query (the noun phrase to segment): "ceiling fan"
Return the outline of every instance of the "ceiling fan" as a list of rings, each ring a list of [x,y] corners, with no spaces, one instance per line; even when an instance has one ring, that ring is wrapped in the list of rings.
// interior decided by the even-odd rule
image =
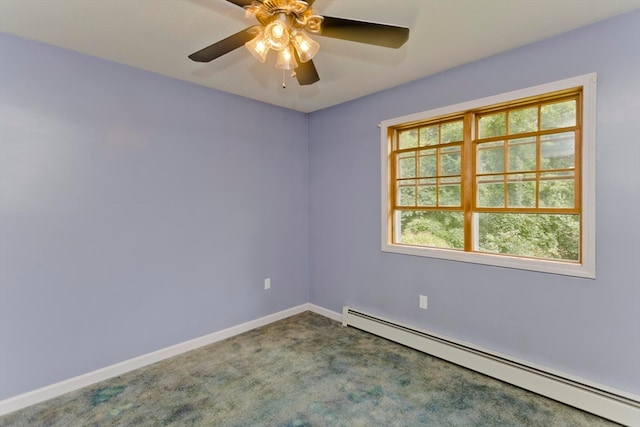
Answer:
[[[390,48],[399,48],[408,40],[409,28],[334,17],[315,15],[311,7],[315,0],[226,0],[236,5],[245,8],[247,17],[255,17],[260,25],[254,25],[189,55],[190,59],[197,62],[209,62],[244,45],[260,62],[265,62],[268,53],[271,49],[278,53],[276,68],[292,71],[300,85],[310,85],[320,80],[312,59],[319,50],[319,44],[307,34],[311,33],[326,37],[352,41]]]

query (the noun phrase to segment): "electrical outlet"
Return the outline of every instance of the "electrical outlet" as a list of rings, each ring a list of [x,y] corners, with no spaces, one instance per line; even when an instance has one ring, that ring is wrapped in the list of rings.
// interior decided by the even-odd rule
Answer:
[[[264,281],[264,289],[266,290],[270,289],[271,284],[270,282],[270,278],[265,278]]]
[[[422,309],[426,310],[428,306],[428,299],[426,295],[419,295],[419,307]]]

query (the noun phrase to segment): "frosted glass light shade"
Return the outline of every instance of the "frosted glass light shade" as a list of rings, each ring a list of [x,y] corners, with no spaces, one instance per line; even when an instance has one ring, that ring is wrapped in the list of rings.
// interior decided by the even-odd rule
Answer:
[[[298,65],[293,54],[292,47],[288,46],[279,52],[278,51],[278,56],[276,64],[276,68],[281,69],[295,69]]]
[[[288,26],[284,23],[277,20],[267,25],[264,31],[264,37],[270,48],[275,50],[280,51],[288,47],[290,39]]]
[[[296,49],[300,60],[303,62],[306,62],[310,60],[315,56],[318,51],[320,46],[317,42],[312,39],[303,31],[297,31],[292,38],[292,42]]]
[[[245,43],[245,46],[253,56],[261,62],[265,62],[269,47],[264,37],[263,32],[260,32],[256,37],[249,41]]]

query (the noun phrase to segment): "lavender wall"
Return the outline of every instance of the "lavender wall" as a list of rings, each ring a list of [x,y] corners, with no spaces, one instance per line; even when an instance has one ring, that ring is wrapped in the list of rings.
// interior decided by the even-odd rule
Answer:
[[[349,305],[627,391],[640,394],[640,166],[640,12],[634,12],[551,39],[309,115],[311,302],[333,310]],[[592,72],[598,72],[597,169],[597,279],[591,280],[380,252],[380,188],[379,121]],[[418,309],[418,294],[429,296],[429,311]]]
[[[301,114],[3,34],[0,38],[0,268],[0,400],[309,301],[308,278],[307,116]],[[271,277],[272,290],[263,290],[263,278]]]

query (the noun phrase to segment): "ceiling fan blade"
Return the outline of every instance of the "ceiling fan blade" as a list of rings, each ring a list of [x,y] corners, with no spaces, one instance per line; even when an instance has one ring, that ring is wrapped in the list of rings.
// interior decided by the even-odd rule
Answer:
[[[310,85],[320,80],[318,73],[312,60],[305,62],[301,62],[295,49],[294,50],[295,58],[299,65],[295,70],[297,80],[300,85]]]
[[[209,62],[244,45],[247,42],[256,37],[256,32],[251,31],[255,26],[243,30],[215,43],[196,52],[188,56],[190,59],[197,62]]]
[[[399,48],[408,40],[409,34],[409,28],[340,18],[324,16],[321,30],[318,34],[323,36],[392,48]]]

